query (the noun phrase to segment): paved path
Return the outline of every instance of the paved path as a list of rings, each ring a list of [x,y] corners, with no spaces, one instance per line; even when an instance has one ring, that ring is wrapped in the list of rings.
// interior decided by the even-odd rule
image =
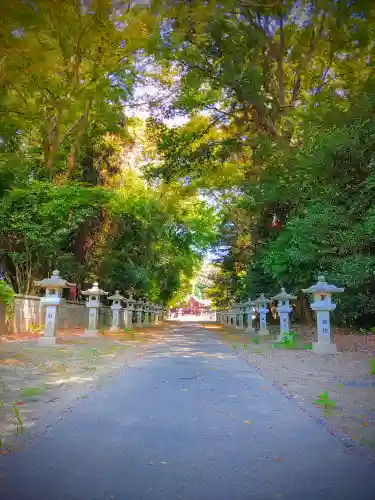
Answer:
[[[274,499],[297,500],[375,500],[375,466],[361,458],[346,454],[344,448],[293,403],[285,398],[258,374],[252,370],[213,335],[196,325],[182,324],[162,344],[154,345],[144,357],[87,399],[80,401],[69,415],[53,426],[50,433],[36,442],[29,444],[23,452],[2,457],[0,461],[0,499],[5,500],[269,500]]]

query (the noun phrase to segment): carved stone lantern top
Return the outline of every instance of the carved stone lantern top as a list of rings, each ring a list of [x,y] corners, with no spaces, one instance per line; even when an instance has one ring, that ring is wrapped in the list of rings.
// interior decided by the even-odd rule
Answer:
[[[265,297],[264,293],[261,293],[260,297],[254,300],[255,304],[264,307],[268,304],[272,303],[272,300]]]
[[[108,295],[108,292],[106,292],[103,290],[99,288],[98,283],[97,281],[93,283],[93,287],[87,290],[83,291],[82,290],[82,295],[95,296],[101,296]]]
[[[313,285],[306,289],[302,289],[303,294],[304,293],[319,294],[331,295],[333,293],[341,293],[345,291],[345,288],[340,288],[326,282],[325,278],[326,277],[322,275],[318,277],[318,282],[314,285]]]
[[[279,301],[285,301],[294,300],[298,298],[288,293],[287,293],[284,287],[282,287],[280,292],[274,296],[273,295],[272,300]]]
[[[119,289],[118,291],[117,289],[114,295],[108,297],[109,301],[110,300],[119,302],[125,299],[124,298],[119,292]]]
[[[60,274],[58,270],[54,270],[51,277],[38,281],[34,281],[34,285],[41,288],[50,289],[57,289],[70,288],[76,285],[73,283],[69,283],[67,280],[60,278]]]

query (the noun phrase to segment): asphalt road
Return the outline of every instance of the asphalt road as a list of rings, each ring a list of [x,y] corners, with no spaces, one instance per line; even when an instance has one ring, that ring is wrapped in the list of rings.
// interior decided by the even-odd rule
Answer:
[[[0,458],[0,500],[265,500],[274,499],[297,500],[375,500],[375,466],[361,457],[349,455],[341,444],[292,402],[284,397],[218,340],[216,336],[194,324],[182,324],[161,344],[152,346],[146,355],[116,378],[111,380],[89,398],[78,402],[65,418],[54,424],[46,436],[28,445],[22,452]]]

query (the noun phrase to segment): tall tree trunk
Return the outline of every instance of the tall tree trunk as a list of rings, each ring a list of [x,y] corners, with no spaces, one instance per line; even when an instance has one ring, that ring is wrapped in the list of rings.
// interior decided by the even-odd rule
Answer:
[[[60,144],[60,124],[61,112],[56,109],[55,116],[51,117],[49,122],[47,131],[45,132],[44,139],[44,164],[46,171],[50,172],[50,176],[52,176],[52,172],[53,166]]]
[[[308,323],[306,324],[312,325],[313,323],[313,315],[309,305],[309,303],[305,295],[299,295],[297,300],[296,307],[298,314],[302,321]]]
[[[91,103],[90,99],[85,101],[84,109],[83,113],[78,125],[75,141],[74,141],[68,154],[68,168],[69,176],[76,166],[76,156],[79,150],[81,140],[87,129],[88,119]]]

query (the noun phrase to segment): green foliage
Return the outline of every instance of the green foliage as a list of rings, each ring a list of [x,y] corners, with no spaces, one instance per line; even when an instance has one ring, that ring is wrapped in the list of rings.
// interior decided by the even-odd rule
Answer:
[[[13,416],[13,419],[16,425],[16,437],[23,433],[23,424],[21,416],[18,408],[17,407],[17,403],[13,402],[7,403],[2,399],[0,397],[0,409],[4,409],[6,411],[10,409]],[[6,425],[5,427],[1,429],[2,435],[0,435],[0,450],[4,445],[4,439],[3,435],[6,429]],[[7,389],[5,383],[0,383],[0,387],[1,393],[5,393]]]
[[[25,387],[22,391],[21,395],[23,396],[21,397],[30,398],[40,396],[44,391],[44,389],[40,387]]]
[[[198,200],[184,199],[173,193],[154,191],[137,182],[131,191],[115,191],[101,187],[89,187],[78,184],[56,186],[50,183],[35,181],[26,188],[13,189],[0,200],[0,238],[2,249],[1,253],[7,266],[7,272],[17,293],[30,293],[33,280],[41,278],[57,267],[64,277],[79,284],[92,280],[98,275],[104,288],[128,290],[132,288],[141,293],[149,293],[151,300],[169,301],[179,288],[182,274],[191,276],[201,258],[201,253],[214,239],[216,222],[211,210]]]
[[[12,303],[14,295],[13,291],[11,288],[4,280],[0,279],[0,304],[7,306],[10,306]]]
[[[296,309],[308,316],[306,298],[299,292],[323,272],[328,279],[347,289],[338,299],[334,320],[351,324],[372,325],[375,305],[375,213],[373,208],[375,128],[373,117],[375,81],[372,77],[374,15],[370,2],[335,2],[324,0],[317,3],[224,1],[155,2],[149,7],[126,1],[114,9],[112,0],[94,1],[91,9],[71,3],[38,0],[36,9],[30,2],[16,0],[3,9],[0,26],[4,49],[0,78],[0,258],[4,262],[7,281],[17,293],[31,293],[33,280],[44,277],[57,267],[63,276],[83,287],[98,277],[103,288],[127,290],[173,305],[190,293],[206,250],[215,244],[220,268],[204,291],[217,310],[226,307],[230,301],[278,292],[281,284],[299,295]],[[158,91],[150,104],[147,124],[124,114],[137,107],[134,90],[137,85],[156,86]],[[164,119],[183,113],[188,116],[185,125],[168,128]],[[270,224],[274,213],[281,219],[282,230],[273,229]],[[196,291],[203,291],[196,280]]]
[[[371,358],[369,361],[370,367],[370,374],[374,374],[375,376],[375,358]]]
[[[239,300],[262,293],[273,294],[283,285],[299,295],[297,304],[300,315],[311,319],[306,302],[300,291],[316,280],[318,274],[324,272],[329,280],[346,287],[346,293],[338,298],[334,320],[349,323],[368,322],[374,308],[373,217],[371,203],[374,185],[373,179],[374,123],[372,119],[374,98],[371,61],[373,55],[372,34],[374,27],[373,10],[363,2],[342,6],[342,2],[323,1],[318,4],[268,3],[264,6],[227,0],[217,8],[216,2],[175,2],[164,7],[163,16],[173,21],[173,29],[165,29],[155,42],[156,54],[161,65],[181,73],[172,104],[164,107],[165,115],[181,111],[190,115],[190,122],[176,129],[167,130],[154,123],[150,125],[161,159],[156,168],[148,170],[153,177],[207,192],[221,210],[223,219],[217,245],[222,270],[208,293],[218,309],[226,307],[229,295]],[[271,228],[271,220],[275,212],[285,227],[280,231]],[[232,180],[225,181],[228,171]]]
[[[285,346],[286,347],[290,347],[292,348],[296,346],[297,342],[297,334],[294,332],[285,332],[284,335],[282,342]]]
[[[329,396],[327,391],[325,391],[319,395],[315,401],[315,405],[325,408],[323,409],[334,408],[336,405],[335,401],[329,399]]]

